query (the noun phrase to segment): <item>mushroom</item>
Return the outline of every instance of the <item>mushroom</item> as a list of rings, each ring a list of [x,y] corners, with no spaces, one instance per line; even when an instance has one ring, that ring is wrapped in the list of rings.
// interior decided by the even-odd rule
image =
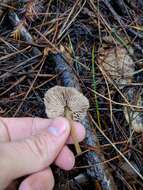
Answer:
[[[123,85],[129,85],[132,81],[135,68],[135,65],[133,60],[129,54],[128,53],[126,49],[120,46],[116,46],[118,47],[107,48],[109,49],[100,48],[99,50],[98,63],[102,68],[111,78],[113,80],[118,84],[120,89],[121,89],[125,86]]]
[[[81,93],[74,88],[72,87],[68,87],[56,86],[51,88],[45,93],[44,102],[46,109],[46,113],[49,119],[50,118],[55,118],[60,116],[65,117],[67,118],[71,126],[71,135],[73,139],[77,154],[80,154],[81,152],[80,146],[79,146],[73,125],[73,121],[83,121],[81,120],[85,117],[87,109],[89,108],[89,102],[87,98]]]
[[[129,110],[129,108],[125,107],[124,109],[124,113],[126,120],[131,126],[131,127],[133,130],[134,131],[138,133],[143,133],[143,112],[141,112]],[[140,95],[138,98],[137,96],[137,106],[142,107],[143,103],[142,98]]]

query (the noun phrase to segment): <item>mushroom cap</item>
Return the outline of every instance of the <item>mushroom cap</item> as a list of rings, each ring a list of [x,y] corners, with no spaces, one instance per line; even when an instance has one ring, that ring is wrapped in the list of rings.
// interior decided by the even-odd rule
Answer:
[[[131,127],[134,131],[138,133],[142,133],[143,131],[143,115],[142,117],[141,113],[136,112],[132,112],[130,113],[131,115],[131,119],[129,119],[129,116],[126,110],[126,108],[124,111],[125,117],[128,123],[131,123]]]
[[[135,65],[132,58],[131,57],[128,53],[126,49],[120,46],[116,46],[118,47],[114,47],[107,49],[100,48],[99,51],[98,63],[111,78],[112,79],[118,84],[119,84],[120,88],[125,87],[121,85],[123,85],[130,84],[133,78],[134,71],[135,69]]]
[[[139,133],[143,133],[143,112],[140,112],[129,110],[128,111],[126,106],[124,109],[124,113],[126,120],[130,125],[131,123],[131,127],[135,132]],[[137,106],[138,106],[142,107],[143,105],[143,101],[141,96],[137,97]]]
[[[74,88],[72,87],[68,87],[56,86],[51,88],[45,93],[44,102],[46,109],[46,113],[48,117],[49,118],[53,118],[61,116],[64,117],[65,115],[65,107],[69,107],[67,108],[72,112],[73,120],[80,121],[85,117],[87,109],[89,108],[89,102],[87,98],[81,93]]]

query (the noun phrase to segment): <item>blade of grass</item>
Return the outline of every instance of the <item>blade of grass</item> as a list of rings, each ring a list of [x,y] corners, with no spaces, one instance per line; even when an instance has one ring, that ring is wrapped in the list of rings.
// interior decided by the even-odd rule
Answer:
[[[118,35],[118,33],[117,33],[115,28],[114,27],[111,31],[111,34],[114,39],[118,41],[119,44],[123,45],[123,47],[124,47],[128,50],[130,54],[132,54],[132,50],[130,48],[127,44],[125,39]]]
[[[92,73],[93,87],[94,91],[96,91],[97,86],[96,85],[95,70],[95,45],[93,45],[92,52]],[[97,119],[99,127],[101,128],[100,116],[99,107],[99,106],[96,93],[94,93],[95,102],[96,110]]]

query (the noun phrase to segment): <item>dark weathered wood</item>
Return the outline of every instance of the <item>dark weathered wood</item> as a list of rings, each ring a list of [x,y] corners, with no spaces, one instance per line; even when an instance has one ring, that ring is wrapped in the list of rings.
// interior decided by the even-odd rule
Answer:
[[[20,34],[23,40],[29,43],[33,43],[33,39],[31,35],[28,31],[24,25],[23,25],[18,29],[20,30]],[[18,16],[14,11],[9,11],[9,19],[11,23],[14,28],[18,26],[18,24],[22,22]],[[39,49],[35,47],[33,47],[32,50],[33,54],[36,55],[40,55],[41,53]]]
[[[100,156],[94,152],[90,152],[90,151],[85,154],[89,167],[90,166],[92,167],[87,168],[87,174],[94,179],[98,179],[101,183],[104,190],[115,190],[116,188],[114,181],[108,170],[108,168],[106,165],[102,164],[103,159],[104,161],[104,157],[105,156],[101,155]],[[78,79],[77,78],[72,69],[68,64],[66,61],[66,59],[62,53],[58,53],[53,55],[54,60],[56,64],[56,69],[59,74],[60,72],[60,79],[62,80],[62,84],[65,86],[70,87],[74,87],[80,91],[82,91],[81,90]],[[91,146],[94,147],[98,144],[98,140],[95,134],[90,125],[89,120],[87,115],[83,122],[84,127],[85,125],[86,131],[86,138],[85,140],[86,144]]]

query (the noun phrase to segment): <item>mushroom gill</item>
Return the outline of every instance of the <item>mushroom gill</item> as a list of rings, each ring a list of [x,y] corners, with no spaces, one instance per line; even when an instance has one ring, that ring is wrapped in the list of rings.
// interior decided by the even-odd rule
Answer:
[[[44,102],[46,109],[46,113],[49,119],[50,118],[55,118],[60,116],[65,117],[67,118],[71,126],[71,135],[73,139],[77,153],[78,154],[82,153],[79,145],[77,141],[76,135],[73,126],[73,121],[83,121],[81,120],[85,117],[87,109],[89,108],[89,102],[87,98],[81,93],[74,88],[72,87],[68,87],[56,86],[51,88],[45,93]]]

